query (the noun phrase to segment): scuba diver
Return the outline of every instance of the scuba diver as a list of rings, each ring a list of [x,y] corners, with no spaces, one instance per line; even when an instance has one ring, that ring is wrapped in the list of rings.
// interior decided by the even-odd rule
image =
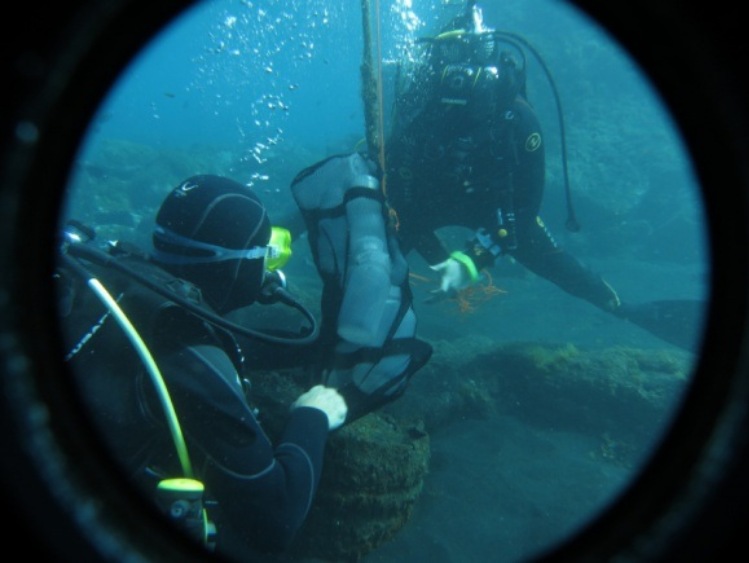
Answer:
[[[525,95],[525,48],[531,47],[517,35],[485,28],[480,7],[468,1],[467,10],[434,37],[423,39],[426,60],[405,77],[406,85],[396,94],[392,129],[385,146],[385,186],[403,252],[417,251],[442,278],[432,300],[452,295],[480,280],[480,272],[491,267],[501,256],[510,256],[539,276],[549,280],[568,293],[618,317],[628,319],[669,342],[688,349],[694,345],[694,328],[690,323],[701,309],[700,302],[672,301],[631,304],[623,303],[610,284],[560,247],[539,216],[545,184],[545,140],[537,115]],[[446,226],[464,226],[474,233],[462,249],[447,249],[436,232]],[[570,206],[569,229],[579,229]],[[538,54],[532,49],[553,86],[553,82]]]
[[[337,355],[352,364],[358,340],[345,332],[347,309],[341,301],[343,281],[356,277],[346,271],[347,265],[369,262],[370,281],[359,286],[375,314],[359,343],[370,355],[381,346],[374,329],[390,290],[407,299],[402,308],[411,311],[411,293],[407,285],[408,265],[403,257],[416,250],[442,278],[430,301],[452,296],[480,280],[482,270],[491,268],[499,257],[509,256],[568,293],[622,319],[629,320],[671,344],[693,351],[704,305],[698,300],[663,300],[635,304],[623,302],[610,284],[566,251],[556,241],[539,216],[545,188],[545,143],[539,120],[526,96],[525,77],[526,49],[539,61],[555,93],[564,146],[564,128],[558,94],[548,69],[534,48],[520,36],[487,28],[475,0],[436,37],[422,38],[426,57],[409,72],[398,74],[392,127],[381,161],[364,152],[334,155],[301,171],[290,185],[303,218],[285,217],[296,240],[305,229],[329,299],[323,310],[323,332],[337,342]],[[447,249],[436,231],[449,226],[464,226],[474,233],[462,249]],[[571,204],[564,158],[569,230],[579,230]],[[417,360],[424,355],[416,349],[422,344],[409,327],[404,335],[414,349],[412,357]],[[357,227],[370,241],[350,249],[348,238]],[[369,201],[371,219],[364,219],[367,208],[360,202],[358,212],[349,212],[350,202]],[[334,373],[330,381],[350,380],[352,374]],[[391,314],[382,325],[391,329],[397,326]],[[386,282],[385,269],[392,273],[390,286]],[[394,379],[403,383],[410,375]],[[387,374],[375,380],[387,382]],[[327,357],[328,366],[337,359]]]
[[[245,357],[236,337],[242,335],[287,347],[314,342],[319,332],[314,318],[286,289],[280,268],[291,250],[275,244],[276,227],[272,228],[265,207],[250,189],[227,178],[199,174],[180,183],[164,200],[156,217],[152,252],[146,253],[123,242],[98,244],[91,229],[72,220],[64,230],[61,243],[61,262],[55,277],[60,289],[62,334],[71,371],[94,423],[122,467],[177,523],[210,548],[251,559],[251,553],[279,552],[287,548],[305,520],[318,487],[328,435],[347,421],[347,403],[337,390],[316,384],[293,401],[283,435],[274,446],[259,423],[245,367]],[[260,333],[228,322],[224,315],[257,302],[266,304],[280,301],[299,310],[312,326],[285,335]]]
[[[608,311],[616,311],[621,304],[616,292],[602,279],[588,270],[558,246],[538,215],[543,196],[545,175],[545,151],[542,130],[535,112],[524,96],[524,70],[510,51],[500,51],[500,43],[492,30],[484,27],[478,7],[473,5],[469,14],[452,22],[447,30],[429,40],[428,64],[418,69],[413,81],[396,102],[393,131],[387,144],[387,188],[391,206],[398,218],[400,242],[405,253],[414,248],[442,277],[439,292],[447,293],[459,290],[478,280],[481,269],[490,267],[499,256],[509,255],[537,274],[552,281],[568,292]],[[449,252],[435,233],[440,227],[459,225],[470,228],[475,234],[463,249]]]

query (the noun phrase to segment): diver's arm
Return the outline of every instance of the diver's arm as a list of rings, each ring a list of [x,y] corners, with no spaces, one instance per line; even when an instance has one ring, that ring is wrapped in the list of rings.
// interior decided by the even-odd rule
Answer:
[[[217,501],[221,512],[234,530],[252,546],[262,550],[279,551],[287,547],[304,521],[317,488],[322,467],[324,447],[328,436],[328,420],[323,410],[307,407],[294,409],[290,414],[283,436],[275,449],[246,402],[233,365],[221,348],[207,345],[195,345],[181,350],[167,358],[167,384],[188,441],[188,447],[207,456],[207,466],[203,477],[206,488]]]

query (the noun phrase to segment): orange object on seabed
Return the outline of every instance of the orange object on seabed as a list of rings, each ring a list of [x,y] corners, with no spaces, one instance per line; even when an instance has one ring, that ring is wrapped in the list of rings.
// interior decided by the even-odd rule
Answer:
[[[494,285],[491,274],[487,271],[483,269],[482,274],[482,281],[465,288],[457,292],[456,295],[444,300],[443,302],[456,303],[461,314],[473,313],[478,305],[487,301],[499,294],[506,294],[507,291]],[[408,275],[412,281],[415,280],[420,282],[435,283],[435,280],[412,272]]]
[[[459,311],[462,315],[474,312],[479,304],[483,303],[491,299],[498,294],[506,294],[507,291],[498,287],[493,284],[493,279],[488,271],[483,270],[482,275],[483,281],[477,283],[458,291],[456,297],[452,299],[458,304]]]

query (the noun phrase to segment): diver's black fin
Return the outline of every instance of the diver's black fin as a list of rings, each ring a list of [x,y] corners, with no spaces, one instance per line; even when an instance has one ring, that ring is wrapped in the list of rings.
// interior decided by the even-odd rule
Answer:
[[[619,316],[639,326],[665,341],[691,352],[696,351],[704,325],[706,306],[704,302],[697,300],[662,300],[632,305],[633,304],[623,304],[618,312]]]

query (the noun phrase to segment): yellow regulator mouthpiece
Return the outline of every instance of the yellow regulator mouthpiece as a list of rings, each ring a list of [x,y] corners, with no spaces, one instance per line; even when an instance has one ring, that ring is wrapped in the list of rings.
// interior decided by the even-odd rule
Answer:
[[[281,227],[272,226],[269,246],[269,251],[266,263],[266,268],[272,271],[282,268],[288,261],[292,254],[292,238],[289,230]]]

